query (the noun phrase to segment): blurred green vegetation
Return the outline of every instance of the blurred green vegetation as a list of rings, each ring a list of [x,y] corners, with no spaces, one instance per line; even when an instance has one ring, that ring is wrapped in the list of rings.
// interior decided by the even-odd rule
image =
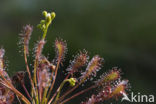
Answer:
[[[132,87],[132,91],[137,92],[144,94],[156,94],[155,90],[156,86],[155,82],[156,66],[156,34],[156,1],[130,0],[131,1],[119,0],[79,0],[77,1],[71,0],[9,0],[1,0],[0,3],[0,45],[6,49],[6,59],[9,60],[8,67],[10,75],[12,75],[16,72],[20,70],[25,70],[24,61],[21,53],[18,52],[20,49],[17,44],[19,40],[18,37],[23,25],[30,24],[34,26],[34,30],[31,42],[30,48],[33,48],[35,42],[41,37],[41,31],[35,27],[42,18],[41,12],[44,10],[56,12],[56,18],[53,23],[49,30],[47,40],[47,44],[44,50],[44,54],[49,55],[51,60],[54,55],[53,43],[56,37],[60,37],[67,40],[68,46],[68,53],[67,60],[72,57],[72,53],[73,54],[84,48],[89,51],[90,56],[97,54],[105,58],[105,62],[104,66],[100,73],[104,72],[114,66],[120,67],[124,73],[123,76],[124,78],[129,79]],[[85,100],[84,96],[75,99],[75,104],[81,100]]]

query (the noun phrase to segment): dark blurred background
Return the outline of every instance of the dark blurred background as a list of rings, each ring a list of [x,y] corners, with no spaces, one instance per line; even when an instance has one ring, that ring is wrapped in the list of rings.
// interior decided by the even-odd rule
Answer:
[[[11,77],[15,72],[21,70],[25,70],[24,61],[21,53],[19,53],[20,49],[18,44],[19,38],[18,34],[19,34],[21,30],[23,25],[30,24],[34,26],[34,30],[29,48],[33,48],[34,44],[41,36],[41,32],[36,26],[42,18],[41,12],[44,10],[56,12],[56,18],[53,22],[49,29],[47,39],[47,45],[45,46],[44,53],[46,56],[48,53],[51,60],[54,55],[53,43],[56,37],[60,37],[67,40],[68,46],[68,53],[67,60],[72,57],[72,54],[76,54],[79,50],[84,49],[88,50],[91,57],[97,53],[105,59],[105,63],[101,73],[106,71],[114,66],[117,66],[122,69],[123,73],[123,78],[128,79],[131,84],[131,90],[136,93],[140,92],[141,94],[152,95],[156,94],[156,74],[156,47],[156,1],[154,0],[142,1],[144,0],[128,0],[130,1],[122,0],[59,0],[0,0],[0,46],[6,49],[6,58],[8,61],[8,70]],[[87,94],[84,94],[84,96],[78,97],[70,103],[79,104],[79,102],[84,101]]]

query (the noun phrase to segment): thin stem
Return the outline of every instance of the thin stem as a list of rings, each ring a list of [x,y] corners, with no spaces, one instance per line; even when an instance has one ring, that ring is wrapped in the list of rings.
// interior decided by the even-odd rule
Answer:
[[[28,73],[28,76],[30,80],[32,88],[32,90],[31,88],[33,94],[33,91],[35,95],[34,85],[31,75],[30,70],[28,64],[26,51],[26,46],[24,44],[24,58],[26,66],[26,69]],[[33,97],[33,96],[32,95],[32,97]]]
[[[1,84],[2,84],[11,90],[21,99],[27,104],[31,104],[29,100],[15,88],[14,87],[3,75],[1,72],[0,75],[3,80]]]
[[[49,91],[48,92],[47,100],[48,98],[49,100],[50,94],[54,86],[57,74],[58,69],[59,67],[60,61],[58,61],[55,71],[55,74],[54,79],[51,86]],[[51,81],[52,79],[54,77],[51,77]]]
[[[11,85],[11,89],[9,90],[11,90],[20,98],[27,104],[31,104],[29,100],[16,89],[12,86]],[[10,86],[9,84],[8,86]]]
[[[18,96],[16,94],[17,100],[18,100],[20,104],[22,104]]]
[[[48,27],[46,25],[46,29],[44,31],[42,39],[45,39],[47,33]]]
[[[47,100],[46,95],[47,95],[48,87],[46,87],[44,91],[43,98],[42,99],[42,103],[40,104],[45,104]]]
[[[51,22],[49,23],[47,23],[45,29],[44,28],[42,39],[45,39],[47,34],[48,28]]]
[[[51,103],[58,92],[59,91],[59,87],[56,92],[55,92],[50,100],[49,100],[48,104],[50,104]],[[65,80],[69,78],[70,74],[70,73],[66,76]]]
[[[40,103],[42,99],[42,90],[43,90],[42,86],[40,86],[39,84],[38,89],[39,99]],[[37,80],[39,83],[39,71],[37,71]],[[42,81],[41,84],[42,85]]]
[[[37,73],[37,68],[38,64],[37,63],[37,59],[35,59],[34,66],[34,79],[35,87],[37,87],[37,81],[36,77]]]
[[[76,89],[77,88],[78,88],[80,84],[77,84],[77,85],[68,91],[62,96],[60,97],[59,101],[63,100],[65,96],[66,96]]]
[[[29,93],[24,84],[24,83],[21,82],[21,84],[23,88],[26,93],[26,94],[29,98],[31,101],[32,99]]]
[[[73,73],[71,72],[69,73],[68,74],[65,78],[65,80],[69,78],[69,76]]]
[[[61,90],[63,87],[65,83],[69,81],[69,79],[67,79],[63,81],[60,86],[57,92],[58,92],[58,93],[54,102],[54,104],[56,104],[59,98]]]
[[[88,91],[97,87],[97,85],[94,85],[90,87],[79,92],[75,94],[69,98],[68,98],[60,103],[61,104],[63,104],[76,97]]]
[[[55,97],[58,92],[59,88],[57,90],[49,101],[48,104],[52,104],[51,103]]]
[[[51,103],[58,92],[59,88],[58,88],[56,92],[54,93],[52,97],[49,101],[48,104],[50,104]],[[71,74],[72,73],[68,73],[68,74],[64,80],[68,79]]]
[[[80,85],[85,81],[87,77],[85,77],[79,82],[81,83],[79,83],[74,87],[68,91],[63,95],[61,96],[63,97],[60,97],[59,101],[62,101],[64,98],[66,96],[76,89],[76,88],[80,87],[78,86]]]
[[[44,91],[43,91],[43,88],[41,86],[39,86],[39,95],[40,95],[40,102],[42,102],[42,104],[47,103],[47,98],[46,97],[47,96],[47,92],[49,87],[47,87],[44,89]],[[51,64],[47,59],[42,60],[42,63],[45,63],[49,65]],[[54,71],[52,70],[52,71]],[[42,97],[44,97],[42,98]],[[44,92],[44,93],[43,92]],[[43,94],[43,95],[42,95]]]
[[[34,64],[34,80],[36,93],[36,104],[39,104],[38,94],[37,81],[36,77],[38,64],[37,62],[38,60],[36,57]]]

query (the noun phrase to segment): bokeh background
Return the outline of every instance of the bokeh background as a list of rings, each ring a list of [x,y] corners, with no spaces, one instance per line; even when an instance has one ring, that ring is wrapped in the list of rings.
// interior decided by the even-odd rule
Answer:
[[[21,53],[19,53],[20,49],[18,44],[19,38],[18,34],[21,32],[22,26],[26,24],[30,24],[34,26],[34,30],[30,44],[30,48],[33,48],[34,44],[41,36],[41,32],[36,26],[42,18],[41,12],[44,10],[56,12],[56,18],[53,23],[48,32],[47,43],[44,50],[44,55],[49,55],[51,60],[54,55],[53,43],[56,37],[60,37],[67,40],[68,46],[68,54],[66,63],[68,64],[69,59],[72,57],[72,54],[76,54],[79,50],[85,49],[88,50],[91,57],[97,53],[105,59],[105,63],[103,69],[99,73],[105,72],[106,71],[114,66],[117,66],[122,69],[123,73],[123,78],[128,79],[131,84],[131,89],[136,95],[139,91],[141,94],[152,95],[156,94],[156,52],[156,1],[154,0],[142,1],[144,0],[128,0],[130,1],[122,0],[58,0],[0,0],[0,46],[6,49],[6,58],[8,61],[8,69],[10,76],[20,70],[25,70],[24,61]],[[78,97],[74,100],[68,103],[71,104],[79,104],[79,102],[84,101],[87,96],[89,97],[90,94],[85,94],[82,96]],[[119,100],[118,104],[121,102]]]

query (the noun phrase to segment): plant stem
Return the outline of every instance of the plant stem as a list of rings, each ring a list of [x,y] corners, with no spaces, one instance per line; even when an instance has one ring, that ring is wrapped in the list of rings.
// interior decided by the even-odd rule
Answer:
[[[49,101],[48,104],[50,104],[51,103],[58,92],[59,88],[58,88],[56,92],[54,93],[52,97]],[[69,73],[68,74],[65,78],[64,80],[68,79],[71,74],[71,72]]]
[[[26,94],[29,98],[31,101],[32,99],[29,93],[24,84],[24,83],[21,82],[21,84],[23,88],[26,93]]]
[[[68,98],[60,103],[61,104],[63,104],[76,97],[88,91],[97,87],[97,85],[94,85],[90,87],[79,92],[75,94],[69,98]]]
[[[65,96],[66,96],[76,89],[77,88],[78,88],[80,84],[77,84],[77,85],[68,91],[62,96],[60,97],[59,101],[63,100]]]
[[[67,79],[63,81],[60,86],[57,92],[58,92],[58,93],[55,99],[54,104],[57,104],[57,102],[59,98],[61,90],[63,87],[65,83],[69,81],[69,79]]]
[[[46,95],[47,95],[48,87],[46,87],[44,91],[43,98],[42,99],[42,103],[40,104],[46,104],[47,100]]]
[[[59,67],[60,61],[58,61],[55,71],[55,74],[54,79],[51,86],[49,92],[48,90],[48,94],[47,99],[49,99],[50,95],[51,92],[55,83],[56,78],[58,69]],[[51,77],[51,81],[52,79],[54,77]]]
[[[87,77],[85,77],[79,82],[81,83],[79,83],[74,87],[68,91],[63,95],[61,96],[63,97],[60,97],[59,101],[62,101],[64,98],[66,96],[76,89],[76,88],[80,87],[78,86],[80,85],[85,81]]]
[[[49,101],[48,104],[50,104],[51,103],[58,92],[59,88],[58,88],[56,92],[54,93],[52,97]],[[64,80],[68,79],[71,73],[69,73]]]
[[[58,92],[59,88],[57,90],[49,101],[48,104],[52,104],[51,103]]]
[[[36,57],[34,64],[34,80],[36,93],[36,104],[39,104],[38,92],[37,83],[36,75],[37,73],[38,61],[37,63],[38,59]]]
[[[47,34],[48,28],[51,22],[49,23],[47,23],[45,28],[43,32],[42,39],[45,39]]]
[[[29,100],[15,88],[14,87],[3,75],[1,72],[0,75],[1,76],[3,80],[1,80],[2,83],[0,84],[2,84],[11,90],[21,99],[27,104],[31,104]]]
[[[32,90],[31,88],[32,94],[34,91],[34,95],[36,93],[34,89],[35,89],[34,86],[34,85],[31,75],[30,70],[28,64],[26,50],[26,46],[24,44],[24,58],[26,66],[26,68],[28,73],[28,77],[29,77],[32,88]],[[32,95],[33,98],[33,94]]]

